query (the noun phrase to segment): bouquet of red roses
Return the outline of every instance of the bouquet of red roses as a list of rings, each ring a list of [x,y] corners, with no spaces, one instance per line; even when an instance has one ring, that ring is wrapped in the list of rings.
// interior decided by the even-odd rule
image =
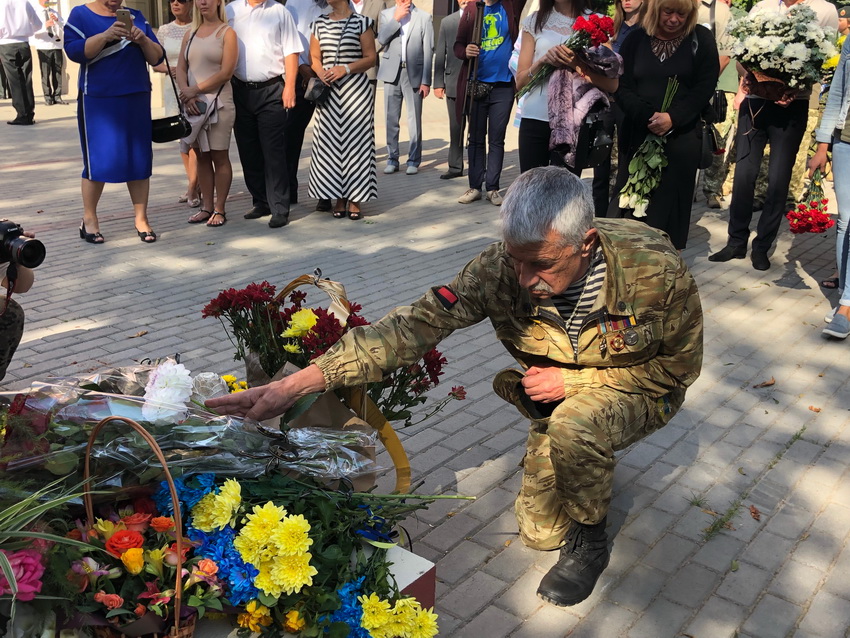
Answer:
[[[828,200],[824,195],[822,184],[823,176],[819,168],[813,174],[809,185],[803,195],[803,201],[794,208],[786,213],[786,217],[789,221],[791,232],[795,234],[812,233],[823,233],[834,225],[834,219],[826,213],[828,209]]]
[[[604,44],[613,36],[614,26],[613,21],[610,17],[592,14],[587,17],[579,16],[572,25],[573,33],[563,44],[578,55],[586,49]],[[543,84],[557,68],[547,63],[543,65],[539,71],[531,76],[530,80],[517,94],[518,99],[537,87]]]

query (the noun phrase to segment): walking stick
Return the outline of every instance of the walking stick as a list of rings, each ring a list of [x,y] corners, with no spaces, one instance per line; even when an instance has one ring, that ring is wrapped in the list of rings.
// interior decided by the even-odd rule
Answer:
[[[467,132],[467,149],[469,148],[474,127],[474,123],[472,119],[473,105],[473,90],[477,81],[482,37],[484,10],[485,3],[481,0],[477,0],[475,4],[475,13],[471,42],[479,47],[479,55],[473,58],[471,62],[468,76],[466,90],[462,112],[463,117],[467,118],[469,124]]]

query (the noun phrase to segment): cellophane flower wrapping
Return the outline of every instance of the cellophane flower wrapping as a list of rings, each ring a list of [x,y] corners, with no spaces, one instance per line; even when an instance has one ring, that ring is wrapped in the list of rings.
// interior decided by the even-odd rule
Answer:
[[[34,383],[28,391],[0,393],[10,402],[2,416],[2,444],[0,448],[0,468],[16,483],[42,485],[58,477],[68,476],[69,480],[81,480],[85,449],[91,431],[102,418],[119,415],[137,421],[152,435],[164,454],[169,469],[174,476],[206,472],[242,478],[257,477],[283,462],[287,468],[321,479],[345,478],[379,470],[373,459],[362,453],[360,444],[371,435],[358,436],[355,448],[345,447],[350,437],[332,428],[282,441],[280,432],[267,430],[254,421],[214,414],[203,407],[203,397],[195,392],[199,384],[186,383],[188,370],[180,370],[171,360],[160,365],[117,368],[82,377],[67,377]],[[143,437],[121,423],[104,427],[92,451],[93,467],[100,488],[129,488],[159,480],[163,469]],[[205,385],[214,388],[207,376]],[[170,403],[155,400],[164,396]]]

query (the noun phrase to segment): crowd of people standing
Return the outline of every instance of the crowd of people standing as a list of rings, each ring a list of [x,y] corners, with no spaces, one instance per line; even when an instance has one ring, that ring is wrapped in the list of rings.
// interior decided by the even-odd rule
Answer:
[[[268,217],[271,229],[286,226],[298,193],[298,164],[307,127],[314,124],[307,192],[319,210],[354,220],[362,219],[362,205],[378,198],[374,113],[379,79],[384,93],[388,175],[401,170],[399,141],[402,105],[406,106],[409,141],[404,173],[416,176],[422,159],[422,103],[431,94],[446,102],[449,134],[448,168],[441,179],[468,177],[468,188],[458,201],[467,204],[483,199],[500,206],[506,129],[516,108],[520,172],[553,163],[579,174],[587,167],[575,152],[584,116],[599,114],[605,132],[616,140],[610,157],[592,164],[595,215],[639,219],[666,232],[678,250],[686,246],[699,168],[706,169],[701,185],[709,208],[721,207],[727,175],[734,164],[727,245],[708,258],[718,263],[746,256],[753,210],[762,210],[751,251],[752,267],[765,271],[788,201],[794,200],[806,138],[818,122],[809,85],[785,103],[749,95],[744,70],[731,59],[725,37],[731,13],[726,0],[615,0],[613,37],[596,53],[573,51],[565,45],[577,20],[595,14],[588,0],[538,0],[533,11],[521,0],[459,1],[458,10],[441,21],[436,39],[432,16],[409,0],[170,0],[173,20],[154,31],[140,12],[132,9],[130,25],[117,19],[122,0],[94,0],[71,11],[66,24],[49,0],[28,0],[13,18],[10,0],[0,0],[5,30],[0,36],[0,55],[18,115],[10,124],[33,124],[35,110],[22,41],[32,37],[39,53],[45,104],[61,103],[61,48],[80,65],[78,122],[83,155],[81,239],[93,244],[104,243],[95,210],[105,183],[126,183],[134,206],[136,232],[145,244],[157,241],[146,212],[152,164],[149,66],[170,76],[164,92],[167,114],[184,113],[193,130],[179,145],[188,183],[178,200],[195,209],[186,221],[219,228],[227,222],[226,204],[233,173],[228,150],[234,133],[252,205],[245,219]],[[645,208],[617,196],[627,183],[630,163],[646,138],[652,135],[664,137],[667,164]],[[752,10],[785,13],[796,3],[810,6],[821,29],[837,33],[840,13],[827,0],[761,0]],[[733,149],[703,167],[705,130],[718,92],[730,103],[725,120],[713,122]],[[661,107],[671,77],[679,85],[667,109]],[[837,255],[840,286],[846,256]],[[556,71],[538,81],[544,66]],[[105,135],[121,144],[104,144]]]

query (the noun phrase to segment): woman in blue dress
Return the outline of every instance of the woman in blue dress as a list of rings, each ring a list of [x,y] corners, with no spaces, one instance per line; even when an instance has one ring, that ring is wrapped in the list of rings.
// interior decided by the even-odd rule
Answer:
[[[82,175],[83,220],[80,229],[80,237],[90,243],[103,243],[96,210],[105,183],[126,183],[133,203],[136,230],[142,242],[153,243],[157,239],[146,217],[152,162],[150,82],[146,65],[159,65],[165,54],[141,11],[130,9],[134,25],[128,30],[116,17],[116,11],[121,8],[121,0],[94,0],[86,5],[74,7],[69,16],[64,31],[64,47],[69,58],[80,64],[78,112],[78,120],[84,167]]]

